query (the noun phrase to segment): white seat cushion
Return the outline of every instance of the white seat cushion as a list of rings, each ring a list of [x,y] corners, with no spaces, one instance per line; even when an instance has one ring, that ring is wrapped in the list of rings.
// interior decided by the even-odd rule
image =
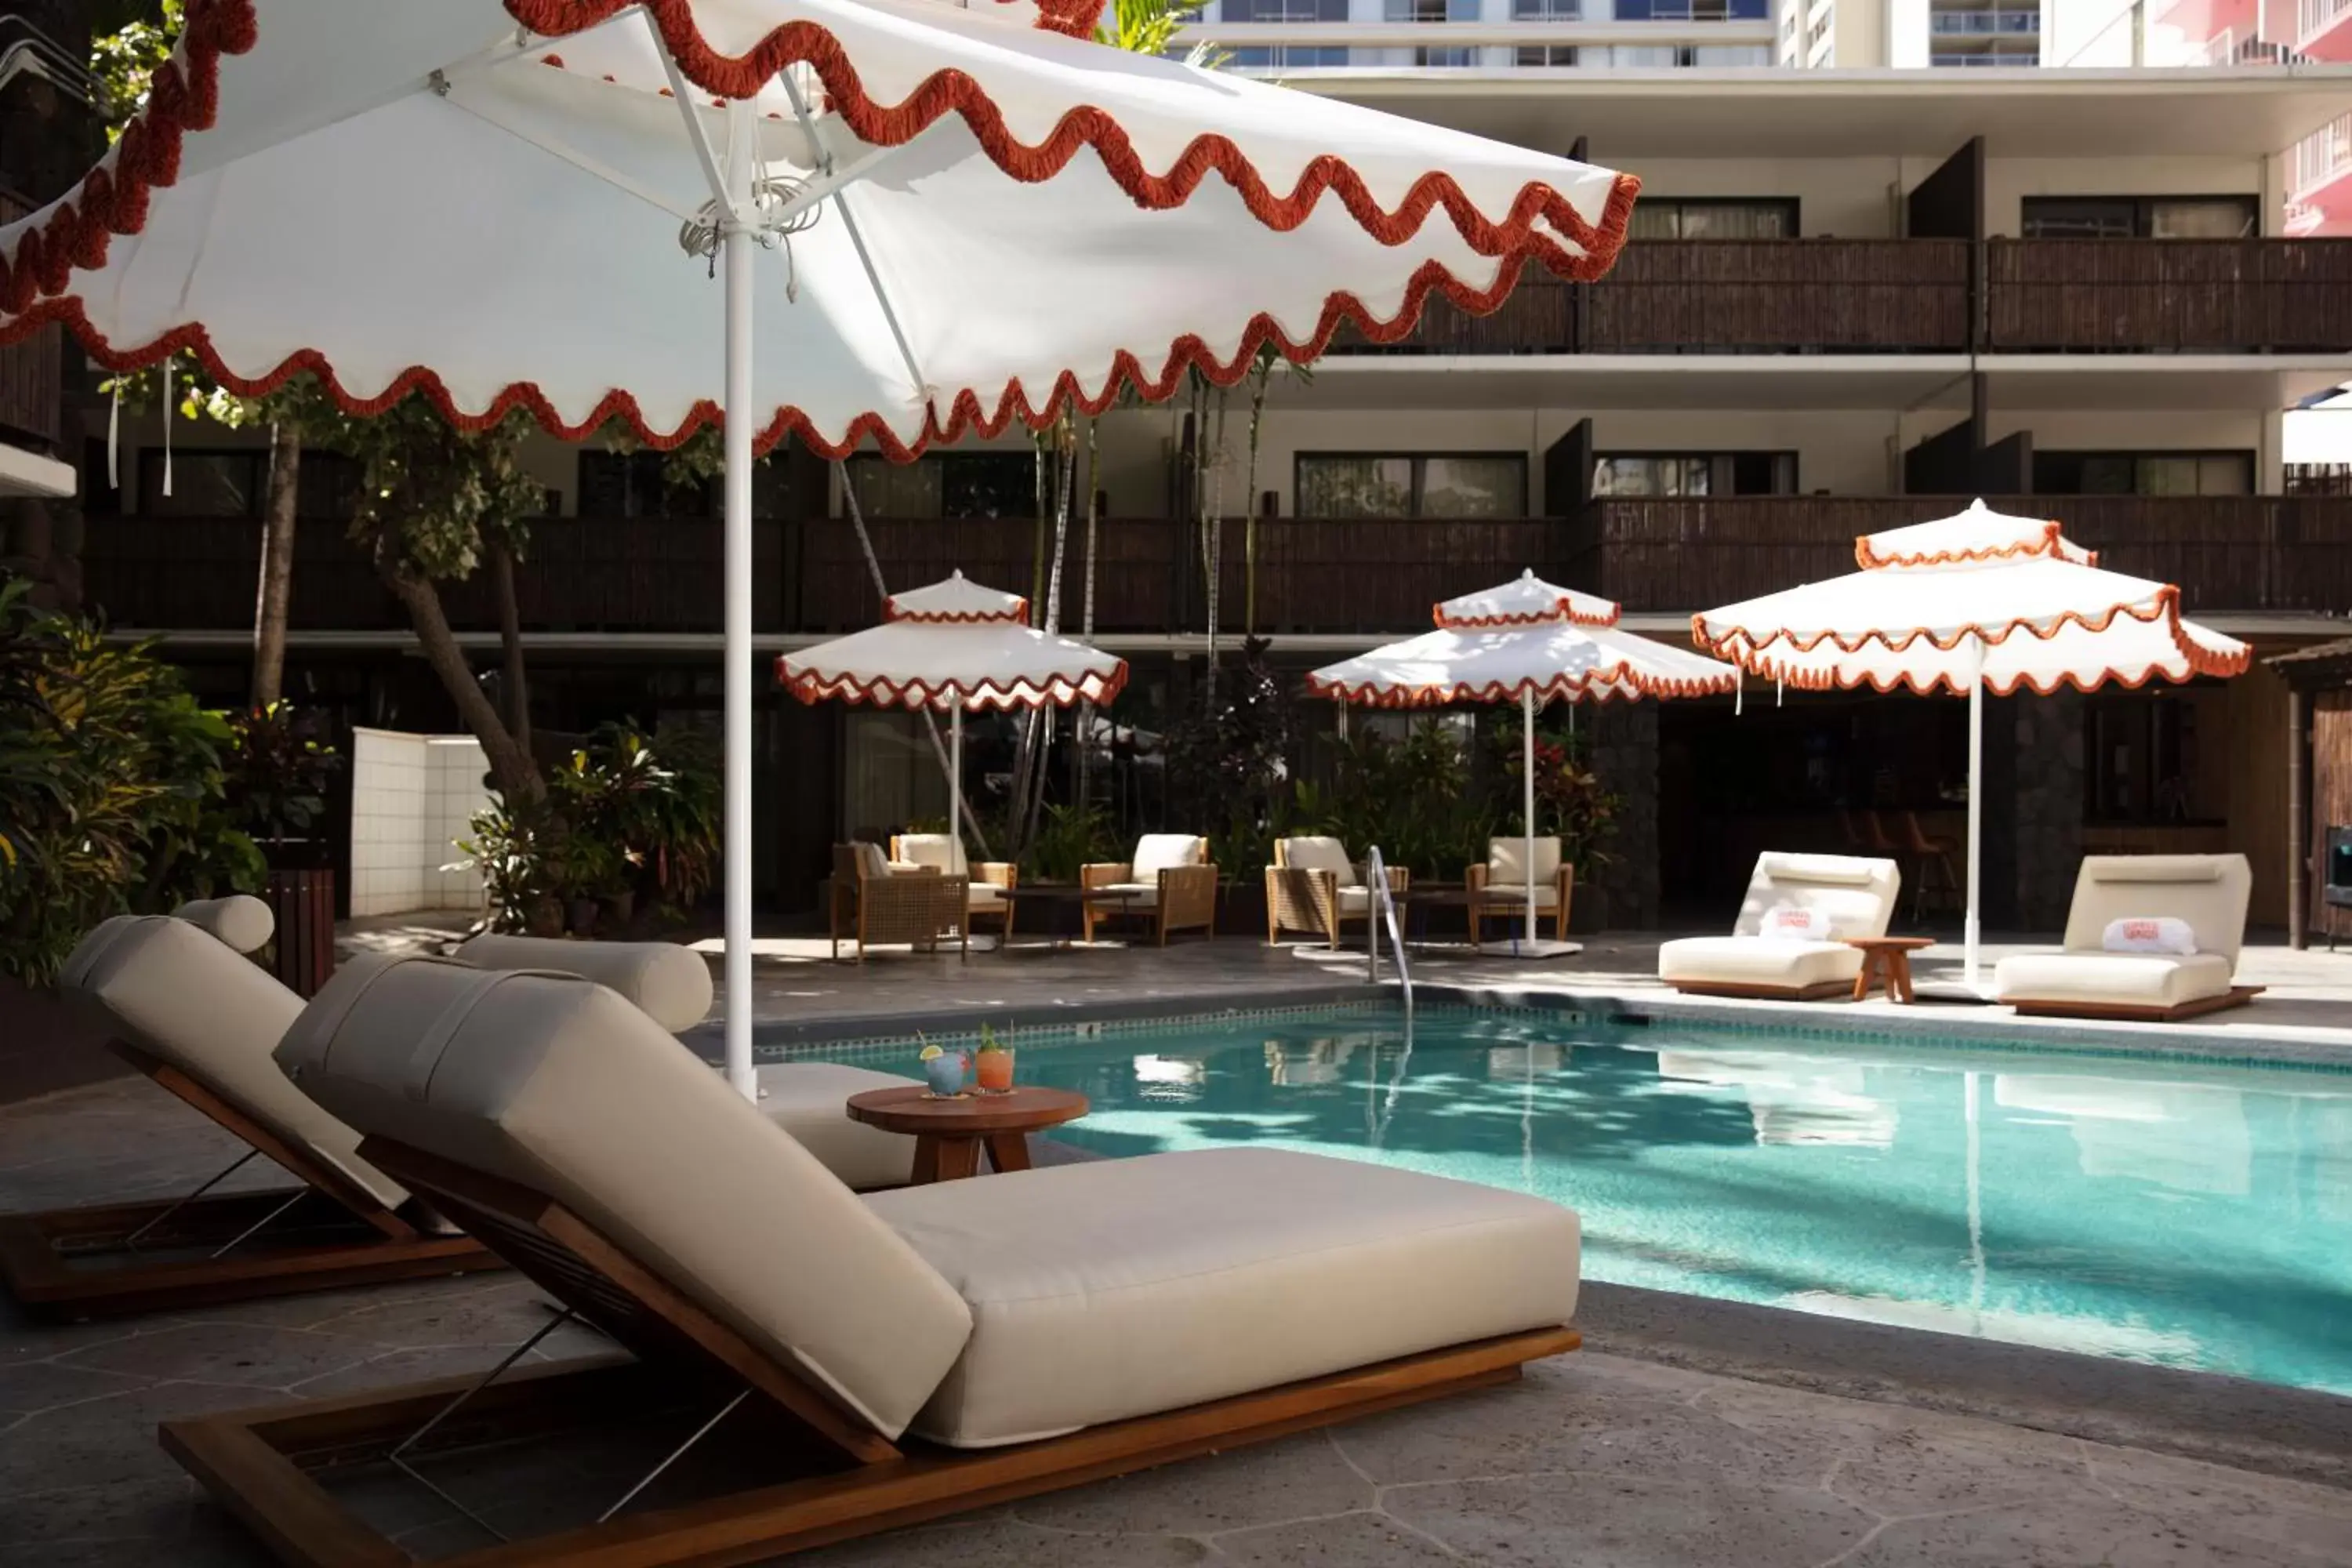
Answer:
[[[2001,960],[1995,970],[1995,996],[2004,1002],[2021,1000],[2121,1004],[2129,1005],[2167,1006],[2229,992],[2234,969],[2228,956],[2202,952],[2189,956],[2073,951],[2054,953],[2019,955]]]
[[[584,942],[485,933],[459,945],[454,956],[477,968],[505,971],[533,970],[576,973],[618,992],[667,1030],[675,1034],[700,1023],[710,1011],[715,994],[709,962],[692,949],[672,942]]]
[[[1490,838],[1487,864],[1488,885],[1519,885],[1531,879],[1521,867],[1528,842],[1520,837]],[[1533,879],[1538,885],[1554,881],[1561,863],[1561,845],[1558,837],[1538,837],[1533,838]]]
[[[975,882],[968,886],[968,908],[974,911],[987,910],[993,911],[1003,909],[1006,903],[1003,889],[992,884]]]
[[[915,1140],[909,1135],[887,1132],[847,1117],[845,1104],[850,1096],[873,1089],[921,1087],[915,1079],[845,1064],[807,1062],[777,1064],[758,1068],[759,1110],[852,1188],[865,1189],[902,1185],[910,1180]]]
[[[1486,896],[1481,911],[1492,913],[1492,906],[1499,904],[1524,908],[1528,892],[1522,883],[1498,883],[1490,881],[1485,887]],[[1558,886],[1556,882],[1538,883],[1534,891],[1536,907],[1540,910],[1556,910],[1558,903]]]
[[[639,1010],[609,990],[572,976],[485,972],[436,959],[365,954],[346,963],[285,1034],[276,1061],[302,1090],[353,1126],[550,1195],[764,1352],[801,1368],[887,1436],[895,1436],[934,1391],[967,1342],[971,1312],[952,1288],[812,1154]]]
[[[1524,1194],[1366,1163],[1273,1150],[1218,1149],[1112,1160],[874,1194],[865,1200],[971,1304],[975,1330],[962,1355],[914,1423],[919,1434],[963,1447],[1000,1445],[1186,1405],[1480,1338],[1569,1322],[1576,1310],[1580,1227],[1574,1211]]]
[[[946,834],[904,834],[898,837],[898,864],[935,869],[944,874],[969,874],[969,864],[962,846]]]
[[[1141,910],[1156,909],[1158,891],[1156,883],[1128,882],[1100,885],[1090,890],[1095,894],[1105,895],[1097,903],[1097,913],[1117,912],[1121,909]]]
[[[407,1197],[404,1188],[355,1153],[361,1136],[289,1082],[271,1059],[274,1047],[305,1008],[302,999],[257,965],[191,922],[174,918],[121,916],[103,922],[79,943],[59,975],[59,989],[97,1007],[110,1028],[125,1042],[183,1072],[274,1135],[311,1153],[386,1205],[397,1208]]]
[[[1722,984],[1801,987],[1831,982],[1850,982],[1861,972],[1862,951],[1841,942],[1744,936],[1687,938],[1666,942],[1659,950],[1658,974],[1667,984],[1682,981]]]
[[[1159,870],[1202,864],[1203,841],[1199,836],[1176,834],[1149,834],[1139,839],[1131,863],[1131,875],[1137,882],[1155,883]]]
[[[1355,880],[1355,869],[1343,844],[1339,838],[1328,836],[1310,836],[1287,838],[1283,842],[1284,864],[1292,869],[1332,871],[1344,882]]]
[[[1361,886],[1343,887],[1337,889],[1337,901],[1339,913],[1348,916],[1364,915],[1370,908],[1370,889]]]

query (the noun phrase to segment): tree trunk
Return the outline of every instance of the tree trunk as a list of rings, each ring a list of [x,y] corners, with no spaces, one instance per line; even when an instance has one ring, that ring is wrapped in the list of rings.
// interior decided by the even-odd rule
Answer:
[[[504,716],[509,732],[526,757],[531,755],[531,736],[527,679],[515,578],[515,560],[511,550],[502,544],[493,546],[490,552],[499,614],[502,653],[501,691],[506,710]]]
[[[299,427],[282,420],[272,425],[253,647],[252,705],[258,710],[278,701],[282,694],[284,657],[295,540],[299,518],[299,482],[303,443]]]
[[[436,588],[430,581],[402,571],[379,566],[379,574],[408,611],[425,658],[454,701],[463,722],[483,746],[487,764],[499,794],[509,803],[542,798],[544,781],[528,751],[517,742],[479,686],[447,622]]]

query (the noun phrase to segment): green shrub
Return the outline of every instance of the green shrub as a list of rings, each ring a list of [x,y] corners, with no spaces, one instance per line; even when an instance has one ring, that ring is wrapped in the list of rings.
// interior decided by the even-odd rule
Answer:
[[[32,985],[47,984],[82,935],[109,915],[167,910],[185,899],[256,889],[265,874],[261,856],[250,837],[237,827],[225,791],[225,758],[233,736],[224,715],[197,706],[175,668],[153,657],[151,645],[111,644],[94,622],[36,609],[22,582],[0,584],[0,971]]]

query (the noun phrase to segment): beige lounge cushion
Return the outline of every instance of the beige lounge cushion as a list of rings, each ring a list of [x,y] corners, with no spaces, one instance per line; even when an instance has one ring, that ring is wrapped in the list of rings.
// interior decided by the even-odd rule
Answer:
[[[2108,922],[2119,919],[2170,917],[2185,921],[2196,933],[2198,952],[2221,954],[2233,968],[2242,945],[2251,886],[2251,868],[2243,854],[2220,855],[2085,856],[2080,869],[2063,944],[2068,952],[2098,952]]]
[[[1525,1194],[1352,1161],[1260,1149],[1215,1149],[1090,1163],[870,1194],[865,1201],[958,1289],[971,1306],[975,1328],[960,1361],[915,1423],[919,1434],[962,1447],[993,1446],[1206,1401],[1475,1339],[1569,1322],[1578,1301],[1579,1223],[1574,1211]]]
[[[1334,872],[1344,884],[1356,881],[1356,870],[1342,842],[1335,837],[1324,836],[1293,837],[1283,841],[1284,863],[1289,868],[1306,870],[1324,870]]]
[[[968,908],[974,911],[1002,910],[1006,904],[1003,889],[992,884],[974,882],[968,885]]]
[[[250,895],[237,894],[214,899],[189,900],[172,911],[173,917],[194,924],[238,953],[252,953],[266,945],[274,934],[274,913],[266,902]]]
[[[1485,889],[1486,896],[1482,908],[1491,912],[1496,905],[1504,906],[1503,912],[1507,913],[1509,907],[1525,907],[1528,889],[1522,883],[1488,881]],[[1534,903],[1539,910],[1556,910],[1559,900],[1557,882],[1540,882],[1534,888]]]
[[[1842,943],[1753,936],[1685,938],[1661,944],[1657,972],[1662,981],[1725,984],[1801,987],[1832,982],[1851,982],[1861,972],[1862,951]]]
[[[892,868],[882,847],[869,841],[858,840],[853,846],[853,851],[862,873],[866,879],[879,879],[892,874]]]
[[[358,1128],[550,1194],[758,1346],[799,1366],[887,1436],[899,1433],[953,1364],[970,1333],[971,1313],[950,1286],[805,1149],[617,993],[574,976],[481,971],[446,961],[374,955],[348,963],[296,1021],[278,1052],[279,1066],[323,1105]]]
[[[2158,954],[2064,952],[2058,953],[2018,955],[2001,960],[1995,969],[1994,994],[2000,1001],[2056,1001],[2162,1007],[2229,992],[2231,987],[2234,966],[2227,956],[2208,952],[2186,956]]]
[[[845,1105],[850,1096],[873,1089],[921,1087],[915,1079],[844,1064],[803,1062],[769,1065],[757,1069],[760,1112],[786,1131],[845,1184],[859,1189],[904,1185],[911,1177],[915,1140],[911,1136],[888,1132],[848,1118]]]
[[[1828,917],[1837,938],[1885,936],[1899,895],[1901,873],[1893,858],[1767,852],[1759,858],[1733,929],[1735,936],[1759,937],[1769,912],[1783,906],[1821,910]]]
[[[898,857],[894,864],[934,869],[945,874],[970,874],[970,867],[962,846],[946,834],[905,834],[897,838]]]
[[[1523,886],[1529,879],[1540,884],[1555,882],[1561,862],[1561,845],[1559,837],[1538,836],[1533,841],[1532,879],[1522,868],[1528,849],[1525,837],[1491,837],[1486,861],[1488,887],[1500,885]]]
[[[300,998],[259,966],[187,921],[166,917],[121,916],[105,921],[81,942],[60,974],[59,988],[94,1006],[126,1042],[184,1073],[275,1136],[316,1156],[388,1207],[398,1207],[408,1196],[401,1185],[355,1155],[359,1135],[287,1081],[270,1055],[304,1007]]]
[[[1364,915],[1369,910],[1370,896],[1369,889],[1361,886],[1344,886],[1337,889],[1337,903],[1339,913],[1348,916]]]
[[[454,955],[463,963],[486,970],[544,970],[578,974],[618,992],[670,1033],[680,1032],[701,1022],[709,1014],[715,991],[708,961],[691,949],[670,942],[582,942],[486,933],[459,945]]]
[[[1148,834],[1139,839],[1130,866],[1130,874],[1137,882],[1156,884],[1158,873],[1162,869],[1188,867],[1203,863],[1204,841],[1200,836],[1177,834]]]

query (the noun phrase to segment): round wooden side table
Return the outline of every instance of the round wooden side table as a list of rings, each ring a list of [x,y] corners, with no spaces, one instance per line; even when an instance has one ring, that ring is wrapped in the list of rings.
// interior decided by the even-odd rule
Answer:
[[[977,1175],[981,1147],[986,1145],[992,1168],[1000,1173],[1031,1168],[1025,1134],[1082,1118],[1090,1109],[1087,1097],[1074,1091],[1041,1087],[1019,1087],[1000,1094],[968,1093],[950,1099],[932,1098],[925,1089],[912,1086],[866,1091],[847,1098],[846,1113],[850,1119],[917,1139],[911,1184],[921,1184]]]
[[[1864,962],[1855,980],[1852,994],[1854,1001],[1864,1001],[1882,974],[1889,1001],[1906,1005],[1915,1002],[1909,957],[1910,952],[1934,945],[1934,938],[1886,936],[1883,937],[1842,939],[1847,945],[1861,949]]]

